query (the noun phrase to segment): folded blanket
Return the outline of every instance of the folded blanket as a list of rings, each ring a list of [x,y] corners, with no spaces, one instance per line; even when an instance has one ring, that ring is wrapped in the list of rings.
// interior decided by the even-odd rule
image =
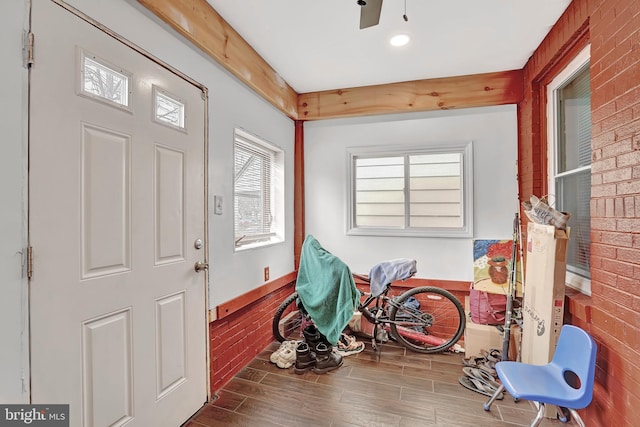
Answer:
[[[404,280],[411,277],[417,273],[416,260],[403,258],[387,261],[385,261],[375,265],[370,271],[369,275],[370,283],[370,289],[373,296],[379,296],[385,289],[386,285],[397,280]]]
[[[348,266],[341,260],[323,248],[313,236],[307,235],[303,244],[301,257],[296,284],[296,290],[305,309],[311,317],[318,330],[333,344],[337,343],[341,333],[352,317],[360,298],[360,294],[356,287],[352,274]]]

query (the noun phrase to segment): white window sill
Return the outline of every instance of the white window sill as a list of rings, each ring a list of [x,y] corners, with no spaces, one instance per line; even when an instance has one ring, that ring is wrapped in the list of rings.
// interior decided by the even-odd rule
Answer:
[[[259,241],[236,246],[234,250],[237,252],[270,246],[280,243],[284,242],[284,238],[278,237],[277,235],[266,240]]]

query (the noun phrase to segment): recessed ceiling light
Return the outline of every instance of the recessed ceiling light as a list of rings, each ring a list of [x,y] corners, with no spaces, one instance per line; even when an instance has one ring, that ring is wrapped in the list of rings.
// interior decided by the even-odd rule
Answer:
[[[409,35],[405,34],[400,34],[393,36],[390,40],[390,45],[398,47],[403,46],[409,43],[410,39]]]

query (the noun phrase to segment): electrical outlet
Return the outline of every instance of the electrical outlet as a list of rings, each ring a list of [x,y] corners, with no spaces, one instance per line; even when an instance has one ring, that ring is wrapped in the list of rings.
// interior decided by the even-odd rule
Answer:
[[[264,267],[264,281],[268,281],[269,279],[270,274],[269,271],[269,267]]]

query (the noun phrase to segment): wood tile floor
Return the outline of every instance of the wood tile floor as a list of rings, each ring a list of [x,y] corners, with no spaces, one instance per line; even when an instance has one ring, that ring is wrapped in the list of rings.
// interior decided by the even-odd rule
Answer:
[[[440,426],[463,427],[528,426],[535,416],[535,408],[531,402],[523,401],[516,403],[508,395],[493,404],[489,413],[482,409],[487,397],[466,389],[459,384],[458,379],[462,374],[461,354],[445,354],[425,355],[408,351],[394,343],[387,343],[382,346],[379,359],[369,342],[362,353],[345,357],[342,367],[322,376],[311,372],[300,375],[295,374],[293,368],[281,369],[269,362],[269,357],[280,345],[274,341],[234,377],[219,393],[216,400],[203,407],[184,427],[223,426],[306,426],[385,426]],[[545,418],[540,426],[570,426],[575,425]]]

